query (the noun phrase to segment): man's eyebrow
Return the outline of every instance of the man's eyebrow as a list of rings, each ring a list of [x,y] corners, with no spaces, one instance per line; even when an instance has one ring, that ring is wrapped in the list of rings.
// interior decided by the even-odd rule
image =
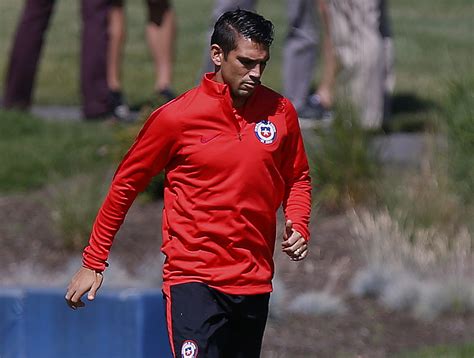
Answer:
[[[261,60],[248,57],[242,56],[237,56],[237,59],[240,61],[257,62],[268,62],[270,58],[270,56],[267,57]]]

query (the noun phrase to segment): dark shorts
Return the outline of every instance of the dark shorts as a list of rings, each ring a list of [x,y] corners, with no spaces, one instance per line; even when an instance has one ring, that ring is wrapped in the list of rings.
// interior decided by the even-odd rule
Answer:
[[[159,26],[162,24],[164,13],[170,9],[171,5],[169,0],[146,0],[147,5],[148,9],[148,22],[152,22]],[[109,0],[110,6],[117,7],[124,7],[124,0]]]
[[[202,283],[185,283],[187,284],[172,285],[169,292],[163,291],[166,307],[166,315],[169,337],[175,356],[189,358],[199,357],[214,358],[256,358],[260,357],[261,346],[268,313],[268,305],[270,294],[250,295],[231,295],[220,292]]]

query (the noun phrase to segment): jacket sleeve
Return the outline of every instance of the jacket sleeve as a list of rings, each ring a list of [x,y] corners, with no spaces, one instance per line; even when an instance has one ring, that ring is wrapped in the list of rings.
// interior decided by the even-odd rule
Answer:
[[[285,192],[283,200],[283,207],[286,220],[291,220],[293,223],[293,228],[301,234],[308,241],[310,238],[309,223],[311,211],[311,179],[309,173],[309,166],[298,121],[297,113],[292,104],[287,99],[286,112],[287,136],[283,153],[284,167]]]
[[[83,251],[83,265],[94,270],[103,271],[107,265],[106,261],[115,236],[124,220],[129,209],[139,192],[145,189],[153,177],[163,169],[177,151],[179,127],[174,119],[165,111],[159,109],[150,116],[116,171],[107,195],[98,213],[93,226],[88,246]]]

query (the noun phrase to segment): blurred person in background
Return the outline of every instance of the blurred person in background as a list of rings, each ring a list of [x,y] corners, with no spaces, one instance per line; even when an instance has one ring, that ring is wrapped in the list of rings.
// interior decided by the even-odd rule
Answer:
[[[3,104],[4,108],[26,110],[32,105],[32,94],[44,40],[52,13],[54,9],[55,0],[26,0],[14,38],[5,78]],[[81,16],[82,24],[80,74],[80,86],[82,97],[82,110],[85,118],[98,118],[106,116],[110,113],[110,107],[106,73],[107,59],[107,28],[108,0],[81,0]]]
[[[393,92],[395,81],[393,66],[393,43],[389,20],[386,0],[315,0],[323,4],[323,22],[326,34],[325,41],[327,48],[323,53],[329,55],[328,66],[324,65],[322,83],[318,91],[309,97],[310,106],[318,107],[322,106],[329,108],[334,100],[336,77],[338,71],[344,95],[351,99],[359,114],[362,127],[369,129],[380,129],[383,123],[388,120],[390,112],[390,99]]]
[[[328,8],[326,0],[316,0],[315,3],[319,11],[320,25],[322,37],[321,56],[322,67],[320,83],[316,91],[308,96],[306,100],[306,104],[302,111],[299,113],[302,126],[308,125],[313,126],[315,119],[328,124],[332,119],[332,114],[333,96],[336,79],[337,63],[334,47],[330,33],[330,21]]]
[[[317,7],[321,11],[319,5],[315,8],[314,0],[287,0],[288,29],[283,51],[283,94],[291,100],[297,111],[300,118],[309,118],[318,120],[327,118],[330,114],[327,108],[321,105],[313,106],[308,101],[314,75],[319,43],[319,30],[318,17],[315,12]],[[212,15],[214,21],[223,13],[238,8],[252,10],[256,8],[257,0],[216,0]],[[212,64],[206,55],[204,72],[212,71]],[[318,91],[327,92],[327,84],[321,84]],[[323,60],[327,57],[324,53],[325,48],[323,46]]]
[[[155,76],[154,87],[154,95],[167,102],[175,98],[175,94],[172,88],[172,83],[174,48],[174,44],[176,36],[176,24],[175,13],[171,5],[169,0],[146,0],[148,15],[146,29],[146,36],[148,45],[153,59]],[[126,34],[126,24],[124,4],[124,0],[110,0],[111,4],[109,15],[109,43],[107,61],[107,79],[112,107],[113,115],[120,119],[128,119],[130,116],[130,111],[123,94],[121,76],[122,55]]]
[[[300,261],[308,255],[309,223],[311,207],[311,183],[307,159],[295,109],[288,99],[260,83],[269,57],[273,34],[273,24],[256,13],[242,10],[223,13],[216,24],[211,42],[210,55],[215,67],[214,72],[204,74],[201,84],[153,112],[117,170],[107,196],[95,220],[89,243],[83,254],[83,265],[72,278],[65,297],[69,306],[74,309],[85,306],[81,298],[87,291],[89,300],[94,299],[103,279],[103,274],[114,238],[135,198],[161,170],[165,169],[164,206],[162,229],[162,251],[166,257],[163,268],[163,290],[170,343],[175,357],[259,357],[268,313],[268,306],[274,272],[273,255],[276,241],[277,211],[282,204],[286,220],[281,249],[294,261]]]

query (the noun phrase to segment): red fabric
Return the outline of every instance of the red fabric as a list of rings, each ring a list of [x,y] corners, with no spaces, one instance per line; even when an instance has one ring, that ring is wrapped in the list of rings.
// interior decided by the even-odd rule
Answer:
[[[274,271],[273,260],[276,232],[276,211],[282,203],[286,218],[293,221],[294,227],[309,241],[308,227],[311,203],[311,188],[308,165],[296,113],[290,102],[275,92],[260,85],[239,111],[233,109],[228,87],[212,80],[212,74],[207,74],[200,85],[155,111],[150,117],[116,172],[109,192],[98,214],[92,232],[89,245],[84,251],[83,266],[103,271],[115,235],[136,195],[145,188],[153,176],[165,169],[162,252],[167,256],[163,270],[164,285],[195,281],[205,283],[228,294],[257,294],[271,291],[271,280]],[[262,120],[269,120],[276,130],[273,142],[261,143],[255,129]]]

